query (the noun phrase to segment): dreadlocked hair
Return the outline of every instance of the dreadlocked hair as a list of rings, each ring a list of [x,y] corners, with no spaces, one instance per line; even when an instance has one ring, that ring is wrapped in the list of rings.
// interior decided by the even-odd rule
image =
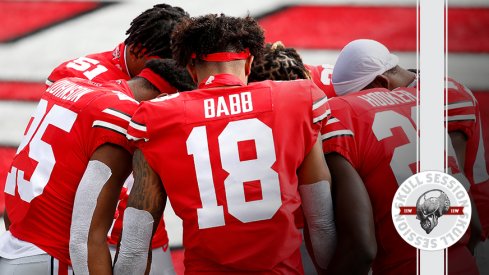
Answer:
[[[190,91],[196,89],[196,85],[188,72],[184,67],[177,66],[176,62],[172,59],[151,59],[145,63],[145,68],[148,68],[163,78],[171,85],[179,91]]]
[[[310,73],[304,65],[300,56],[294,48],[287,48],[279,41],[272,44],[267,43],[265,47],[265,54],[260,58],[255,58],[252,64],[251,72],[248,79],[249,82],[254,82],[268,80],[280,80],[284,81],[300,79],[310,79]]]
[[[202,60],[203,55],[219,52],[241,52],[248,49],[255,58],[261,57],[263,51],[264,39],[263,29],[258,25],[256,20],[249,16],[242,18],[227,16],[223,14],[210,14],[203,16],[190,18],[186,18],[176,26],[173,32],[171,46],[174,58],[180,66],[185,66],[191,62],[192,54],[195,53],[198,60]]]
[[[190,15],[179,7],[175,7],[165,4],[158,4],[145,11],[133,20],[130,27],[126,32],[127,37],[124,42],[127,45],[133,45],[130,52],[138,58],[144,55],[151,56],[157,56],[161,58],[171,58],[170,40],[172,31],[176,24]]]

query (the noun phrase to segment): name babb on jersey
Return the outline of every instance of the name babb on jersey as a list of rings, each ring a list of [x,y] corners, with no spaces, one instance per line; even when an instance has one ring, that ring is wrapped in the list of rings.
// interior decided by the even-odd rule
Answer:
[[[175,213],[183,219],[186,272],[201,270],[232,272],[237,269],[244,270],[276,270],[290,274],[302,273],[300,254],[301,235],[294,223],[294,212],[300,204],[296,171],[316,140],[321,122],[329,113],[329,107],[323,93],[310,81],[273,82],[267,81],[240,87],[225,87],[213,89],[203,89],[174,95],[142,103],[132,118],[127,136],[135,141],[151,166],[160,176]]]
[[[70,264],[68,247],[72,210],[77,187],[92,154],[103,143],[112,143],[131,151],[133,150],[125,136],[130,117],[138,105],[124,80],[103,85],[76,78],[66,78],[55,83],[45,91],[31,119],[8,174],[5,190],[8,215],[11,221],[10,232],[18,239],[32,243],[64,263]]]

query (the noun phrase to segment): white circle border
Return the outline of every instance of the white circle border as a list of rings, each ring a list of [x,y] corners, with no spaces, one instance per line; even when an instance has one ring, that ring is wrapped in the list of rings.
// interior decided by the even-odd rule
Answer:
[[[456,243],[464,236],[466,231],[470,227],[470,223],[472,212],[470,201],[470,197],[464,187],[457,179],[450,175],[439,171],[422,171],[424,172],[417,173],[411,176],[400,185],[397,190],[392,201],[391,212],[392,220],[395,228],[400,237],[410,245],[418,249],[423,250],[433,251],[446,249]],[[439,241],[441,237],[431,237],[417,233],[414,229],[410,228],[415,235],[415,239],[419,237],[433,244],[427,247],[423,246],[408,238],[408,234],[402,234],[399,227],[402,222],[398,218],[400,211],[399,206],[416,206],[414,205],[405,205],[399,204],[399,195],[401,195],[402,186],[409,184],[414,181],[424,183],[431,185],[438,184],[443,191],[451,191],[456,188],[456,192],[463,191],[465,197],[469,199],[469,203],[465,205],[463,211],[464,215],[458,216],[457,222],[461,220],[468,225],[463,230],[459,237],[451,239],[447,242],[446,237],[443,241]],[[452,183],[456,185],[452,188],[448,188],[441,183],[433,182],[427,182],[427,175],[434,175],[432,174],[438,175],[438,179],[445,177]],[[451,206],[459,206],[458,199],[457,202],[451,202]],[[451,193],[452,197],[456,197],[454,193]],[[409,227],[409,223],[404,222]],[[420,188],[421,184],[416,187]],[[449,230],[453,230],[454,226]],[[436,243],[438,245],[432,245]],[[447,234],[451,232],[448,231]]]

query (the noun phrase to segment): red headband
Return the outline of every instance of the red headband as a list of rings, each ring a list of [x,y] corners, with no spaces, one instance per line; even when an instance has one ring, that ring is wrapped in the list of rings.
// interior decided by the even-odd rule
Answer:
[[[169,83],[163,78],[148,68],[144,68],[138,75],[139,77],[143,77],[156,87],[160,92],[161,93],[165,93],[172,94],[178,92],[178,90]]]
[[[247,58],[250,56],[250,52],[248,48],[245,49],[245,50],[239,53],[231,52],[221,52],[213,53],[205,55],[202,55],[201,59],[205,61],[212,62],[227,62],[237,60],[242,60]],[[192,59],[196,59],[198,54],[194,53],[191,56]]]

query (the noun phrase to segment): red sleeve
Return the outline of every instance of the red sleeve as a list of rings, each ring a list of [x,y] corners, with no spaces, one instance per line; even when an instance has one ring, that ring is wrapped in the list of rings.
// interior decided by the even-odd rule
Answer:
[[[147,102],[142,102],[136,110],[133,115],[128,125],[127,132],[127,137],[134,145],[134,146],[139,148],[144,147],[145,143],[150,140],[149,133],[146,126],[148,118],[148,111]]]
[[[469,89],[449,78],[447,82],[448,84],[447,90],[448,96],[446,106],[447,112],[447,116],[446,116],[448,132],[461,131],[469,138],[474,134],[474,130],[476,126],[476,122],[477,106],[476,101]]]
[[[114,93],[110,93],[99,98],[89,105],[93,107],[88,109],[91,111],[91,129],[89,139],[89,144],[88,152],[90,156],[101,144],[110,143],[120,146],[132,153],[134,148],[126,137],[127,129],[132,115],[138,106],[138,102],[128,97]]]
[[[312,108],[308,110],[312,109],[311,116],[308,120],[307,124],[309,125],[308,127],[306,136],[310,136],[311,140],[306,140],[305,148],[307,153],[311,150],[313,146],[316,142],[321,129],[323,124],[327,121],[331,113],[330,107],[329,106],[328,99],[316,85],[311,82],[313,81],[308,81],[310,84],[310,87]]]
[[[331,113],[330,107],[328,101],[328,97],[324,95],[320,89],[315,85],[311,83],[311,87],[312,109],[313,123],[321,125],[327,122],[329,117]]]
[[[357,149],[351,117],[351,107],[344,101],[338,98],[330,99],[331,113],[331,117],[323,126],[321,130],[321,137],[323,144],[323,151],[325,154],[332,153],[338,153],[351,163],[353,167],[358,168],[357,161],[358,160]]]

